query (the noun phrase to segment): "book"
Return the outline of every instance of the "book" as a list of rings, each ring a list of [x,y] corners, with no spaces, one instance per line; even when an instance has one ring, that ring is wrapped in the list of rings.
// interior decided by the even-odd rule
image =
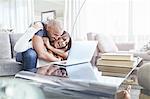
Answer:
[[[119,77],[126,77],[127,74],[116,73],[110,72],[102,72],[102,76],[106,76]]]
[[[125,74],[131,71],[132,69],[133,68],[121,67],[108,66],[97,66],[98,70],[104,72],[109,72],[116,73],[120,73]]]
[[[142,58],[138,57],[135,58],[136,62],[135,60],[133,67],[132,65],[132,69],[131,67],[123,67],[113,66],[109,66],[105,65],[107,66],[97,65],[98,70],[102,72],[102,76],[111,76],[120,77],[124,77],[128,76],[128,74],[132,72],[140,63],[141,61],[142,63]]]
[[[108,60],[98,59],[97,61],[97,65],[110,66],[123,67],[125,67],[132,68],[137,61],[137,58],[133,58],[135,59],[130,61],[124,60]]]
[[[133,60],[133,54],[123,53],[105,53],[101,55],[101,59],[110,60],[130,60],[128,61]]]

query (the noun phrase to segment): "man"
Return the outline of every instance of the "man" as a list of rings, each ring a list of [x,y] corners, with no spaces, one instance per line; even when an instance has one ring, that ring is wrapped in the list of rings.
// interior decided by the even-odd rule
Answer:
[[[56,20],[50,20],[45,23],[37,22],[32,25],[23,36],[19,39],[15,45],[14,49],[18,52],[16,56],[16,61],[22,62],[24,70],[35,72],[36,72],[37,58],[41,59],[48,62],[59,61],[60,61],[60,59],[49,53],[48,50],[50,50],[59,56],[65,59],[66,59],[68,55],[68,51],[64,51],[60,49],[52,47],[50,44],[49,48],[46,47],[43,41],[43,37],[48,37],[51,42],[56,40],[56,41],[60,39],[63,35],[64,32],[62,23],[60,21]],[[71,46],[71,38],[69,41],[69,50]]]

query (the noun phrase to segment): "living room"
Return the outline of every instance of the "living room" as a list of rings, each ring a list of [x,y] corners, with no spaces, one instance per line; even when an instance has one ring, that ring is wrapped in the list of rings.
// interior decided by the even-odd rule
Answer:
[[[145,65],[149,65],[150,57],[150,45],[149,41],[150,31],[150,1],[148,0],[0,0],[0,12],[1,16],[0,21],[0,32],[1,36],[0,37],[1,52],[0,69],[1,67],[0,74],[1,78],[6,78],[10,76],[13,77],[18,72],[23,69],[18,65],[16,65],[15,57],[16,53],[13,49],[16,42],[26,31],[33,22],[38,21],[43,21],[47,20],[47,16],[52,19],[55,18],[62,21],[64,25],[64,30],[69,33],[73,41],[87,41],[94,40],[98,41],[97,53],[92,60],[92,64],[96,65],[97,60],[102,53],[116,52],[123,51],[127,51],[133,54],[134,56],[142,58],[141,66]],[[150,87],[149,89],[150,83],[149,78],[150,68],[147,66],[142,71],[144,70],[144,77],[141,73],[141,79],[142,87],[146,88],[146,94],[148,98],[141,98],[137,97],[132,99],[149,99],[150,91]],[[132,90],[131,97],[133,97],[134,90],[137,96],[141,94],[135,90],[133,84]]]

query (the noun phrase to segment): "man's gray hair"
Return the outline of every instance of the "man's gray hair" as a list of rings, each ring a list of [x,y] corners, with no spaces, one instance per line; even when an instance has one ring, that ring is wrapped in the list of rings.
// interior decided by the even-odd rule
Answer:
[[[48,20],[46,23],[48,27],[55,27],[61,30],[65,29],[64,28],[63,23],[61,20],[54,19],[50,19],[52,20]]]

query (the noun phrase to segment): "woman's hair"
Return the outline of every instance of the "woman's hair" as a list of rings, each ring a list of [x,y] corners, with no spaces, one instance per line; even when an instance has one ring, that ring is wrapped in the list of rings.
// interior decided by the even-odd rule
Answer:
[[[70,49],[72,45],[72,40],[69,34],[70,33],[68,33],[65,31],[64,31],[60,38],[62,39],[66,39],[66,36],[68,40],[66,41],[68,41],[64,47],[58,48],[61,49],[65,49],[65,51],[71,50]],[[50,39],[49,37],[49,41],[52,46],[55,47],[55,42],[56,44],[57,40],[50,40]],[[58,40],[59,40],[59,39],[58,38]]]
[[[68,42],[66,51],[70,50],[70,49],[72,45],[72,41],[71,37],[68,32],[64,31],[62,35],[62,36],[66,34],[68,36],[69,40]]]
[[[68,45],[66,51],[70,50],[72,45],[72,40],[69,34],[69,40]]]

